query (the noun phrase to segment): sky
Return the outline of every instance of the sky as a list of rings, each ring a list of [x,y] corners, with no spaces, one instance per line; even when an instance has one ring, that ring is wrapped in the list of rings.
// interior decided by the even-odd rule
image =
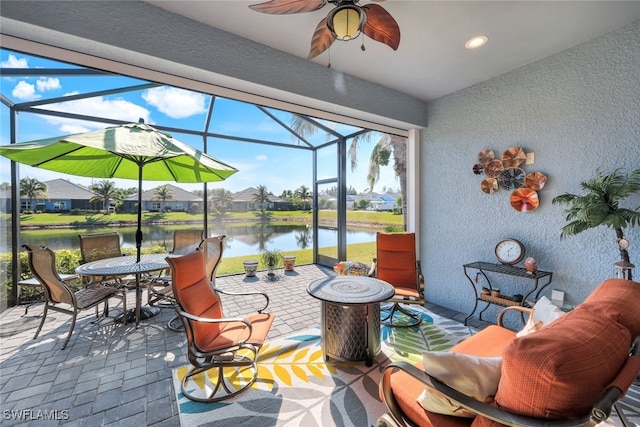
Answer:
[[[141,118],[147,123],[203,131],[211,100],[211,96],[168,86],[162,86],[127,93],[107,94],[80,100],[46,104],[47,109],[135,122]],[[262,185],[275,195],[280,195],[283,190],[295,190],[301,186],[312,187],[312,151],[243,142],[222,138],[208,138],[208,154],[239,170],[224,182],[209,183],[208,188],[224,188],[233,192]],[[122,76],[77,76],[15,77],[3,75],[0,79],[1,94],[15,103],[30,102],[141,84],[146,82]],[[214,102],[214,114],[208,131],[217,134],[298,145],[298,141],[275,121],[255,106],[230,99],[216,98]],[[21,112],[18,116],[16,143],[95,130],[106,128],[108,124]],[[0,67],[5,68],[77,68],[75,66],[11,51],[0,49]],[[366,177],[371,150],[381,135],[373,132],[370,142],[361,144],[358,153],[358,169],[347,172],[347,186],[364,193],[368,188]],[[58,178],[88,186],[102,180],[78,177],[20,165],[20,178],[35,178],[43,182]],[[336,178],[336,148],[319,149],[319,179]],[[381,193],[384,187],[399,190],[399,183],[390,165],[381,168],[379,181],[372,191]],[[0,144],[10,144],[9,108],[3,104],[0,111]],[[202,137],[172,132],[172,136],[203,151]],[[0,158],[0,182],[10,182],[10,162],[5,158]],[[350,134],[358,128],[322,120],[323,124],[343,134]],[[136,180],[113,179],[119,188],[137,187]],[[286,112],[269,109],[280,121],[289,124],[291,115]],[[188,190],[202,190],[202,184],[173,184]],[[167,183],[157,181],[144,181],[144,191]],[[316,145],[325,142],[326,135],[317,134],[309,139]]]

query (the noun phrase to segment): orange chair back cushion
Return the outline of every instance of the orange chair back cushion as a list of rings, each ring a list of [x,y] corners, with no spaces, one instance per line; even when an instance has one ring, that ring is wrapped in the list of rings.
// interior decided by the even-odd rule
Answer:
[[[495,400],[498,406],[515,413],[541,418],[574,418],[584,415],[601,396],[605,388],[614,378],[626,361],[631,343],[631,336],[626,327],[579,307],[537,332],[514,340],[504,350],[502,373]]]
[[[377,233],[377,256],[376,275],[379,279],[387,282],[398,288],[405,288],[416,290],[417,286],[416,252],[415,239],[415,233]]]
[[[197,251],[183,256],[169,259],[173,265],[172,272],[172,284],[174,296],[180,307],[186,312],[196,316],[210,318],[222,318],[223,314],[219,298],[212,288],[208,279],[205,274],[205,259],[202,251]],[[218,325],[213,323],[191,322],[193,326],[194,343],[201,348],[198,343],[211,342],[213,337],[220,334],[220,329]]]
[[[621,324],[628,329],[632,337],[640,336],[640,283],[628,280],[620,279],[607,279],[600,284],[585,300],[580,306],[595,314],[608,318]]]

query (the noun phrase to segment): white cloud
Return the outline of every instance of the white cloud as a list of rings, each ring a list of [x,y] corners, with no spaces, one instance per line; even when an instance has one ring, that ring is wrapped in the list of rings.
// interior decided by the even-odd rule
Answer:
[[[149,104],[168,116],[175,119],[181,119],[206,112],[205,103],[205,97],[203,94],[176,88],[168,87],[160,87],[147,90],[142,94],[142,98]]]
[[[256,155],[255,158],[258,161],[266,161],[268,160],[268,156],[263,154],[261,155]]]
[[[25,58],[18,58],[14,55],[10,54],[7,60],[8,61],[4,61],[0,62],[0,67],[7,68],[28,68],[28,60]]]
[[[138,122],[139,118],[144,119],[145,123],[150,123],[149,118],[150,112],[145,108],[124,99],[116,99],[110,100],[103,97],[95,97],[86,99],[63,102],[47,106],[48,109],[56,111],[63,111],[78,114],[107,118],[129,122]],[[104,123],[87,121],[53,116],[42,116],[46,121],[53,126],[57,126],[62,134],[72,134],[101,129],[109,125]]]
[[[23,100],[33,100],[41,97],[36,93],[35,86],[24,81],[20,81],[14,88],[11,94],[18,99]]]
[[[36,86],[39,92],[44,92],[48,90],[61,89],[61,85],[59,79],[57,78],[48,78],[46,79],[40,79],[36,82]]]

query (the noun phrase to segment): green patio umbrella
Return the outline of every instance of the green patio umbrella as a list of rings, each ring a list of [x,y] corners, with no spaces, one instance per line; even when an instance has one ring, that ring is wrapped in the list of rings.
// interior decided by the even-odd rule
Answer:
[[[142,211],[142,181],[172,181],[180,183],[214,182],[224,180],[238,170],[146,124],[142,122],[110,127],[97,131],[0,146],[0,155],[20,163],[31,166],[83,177],[138,179],[138,204],[136,242],[138,263],[140,260],[140,251],[142,239],[141,223]]]

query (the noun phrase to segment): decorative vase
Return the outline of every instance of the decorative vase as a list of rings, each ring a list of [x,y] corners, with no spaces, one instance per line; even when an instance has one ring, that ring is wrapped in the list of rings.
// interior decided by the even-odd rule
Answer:
[[[531,274],[535,273],[537,270],[537,264],[536,260],[532,257],[528,257],[524,262],[524,266],[528,273]]]
[[[243,262],[244,269],[246,277],[255,277],[258,266],[258,261],[256,260],[247,260]]]
[[[284,258],[284,270],[287,271],[294,271],[296,255],[286,255],[282,258]]]

